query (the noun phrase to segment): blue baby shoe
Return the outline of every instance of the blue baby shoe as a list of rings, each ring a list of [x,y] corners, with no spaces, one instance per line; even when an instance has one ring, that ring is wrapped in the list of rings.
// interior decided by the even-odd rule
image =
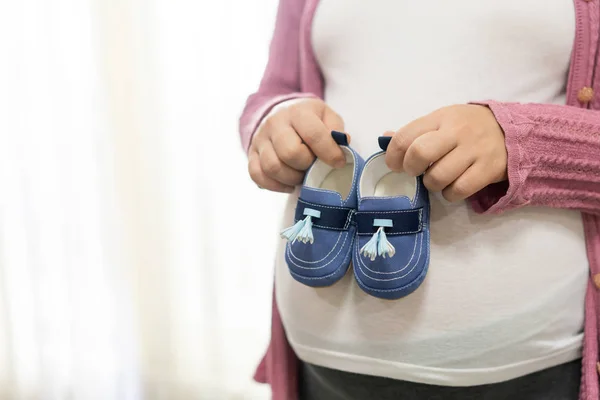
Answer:
[[[349,267],[356,230],[353,217],[357,206],[357,190],[358,180],[364,165],[364,160],[350,147],[345,134],[333,131],[332,136],[342,149],[346,157],[346,167],[335,169],[317,159],[307,172],[301,190],[295,213],[295,225],[282,231],[280,236],[288,240],[285,250],[285,259],[293,278],[302,283],[314,287],[330,286],[343,277]]]
[[[387,299],[398,299],[411,293],[419,287],[426,275],[429,262],[429,220],[430,210],[428,193],[422,182],[422,177],[415,178],[405,174],[391,171],[385,163],[385,152],[391,138],[381,137],[378,142],[383,151],[375,154],[367,160],[360,178],[358,190],[358,210],[355,216],[357,227],[357,239],[354,246],[353,263],[355,277],[360,287],[366,292],[376,297]]]

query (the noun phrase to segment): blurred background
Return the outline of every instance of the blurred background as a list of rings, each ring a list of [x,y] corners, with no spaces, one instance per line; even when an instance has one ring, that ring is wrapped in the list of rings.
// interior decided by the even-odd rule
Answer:
[[[250,380],[269,338],[273,254],[277,240],[278,212],[285,198],[258,190],[248,177],[246,159],[238,139],[237,120],[247,96],[257,88],[266,60],[277,4],[277,0],[0,0],[0,399],[117,399],[267,399],[269,391]],[[260,213],[263,226],[244,226],[249,214]]]

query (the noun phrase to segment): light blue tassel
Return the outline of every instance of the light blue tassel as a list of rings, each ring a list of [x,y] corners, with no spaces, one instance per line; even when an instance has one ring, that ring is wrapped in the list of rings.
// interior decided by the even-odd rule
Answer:
[[[382,231],[382,227],[381,226],[378,230],[366,244],[360,249],[360,253],[364,255],[366,257],[370,258],[371,261],[374,261],[377,255],[378,247],[379,233],[381,229]]]
[[[304,220],[304,224],[296,237],[294,241],[297,240],[305,244],[308,243],[312,244],[314,241],[314,239],[312,231],[312,218],[309,214]]]
[[[393,245],[388,241],[385,233],[383,227],[380,227],[378,231],[379,231],[378,246],[378,255],[384,258],[387,256],[391,258],[395,255],[395,249]]]
[[[379,228],[368,242],[360,249],[360,253],[367,257],[373,262],[377,256],[381,256],[384,258],[387,256],[391,258],[395,255],[395,248],[387,239],[387,237],[384,231],[384,227],[392,227],[392,220],[382,219],[375,219],[373,225],[375,226],[379,226]]]
[[[314,238],[312,230],[312,217],[320,218],[320,211],[308,208],[305,208],[303,213],[307,217],[297,222],[291,227],[284,229],[280,234],[281,237],[293,243],[297,240],[305,244],[309,243],[312,244],[314,243]]]
[[[286,239],[291,242],[295,242],[296,239],[300,231],[301,231],[305,224],[306,219],[310,218],[310,216],[306,216],[308,217],[303,220],[301,220],[296,223],[292,226],[285,229],[280,233],[281,238]]]

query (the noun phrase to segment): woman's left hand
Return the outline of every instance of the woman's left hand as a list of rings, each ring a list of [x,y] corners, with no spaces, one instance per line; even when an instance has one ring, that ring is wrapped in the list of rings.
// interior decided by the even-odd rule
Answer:
[[[507,153],[504,134],[490,109],[486,106],[474,105],[455,105],[440,109],[409,124],[396,132],[386,132],[385,136],[393,136],[387,150],[386,161],[389,168],[395,171],[403,171],[413,176],[424,174],[423,183],[430,191],[441,192],[445,199],[452,202],[462,200],[476,193],[490,184],[507,180]]]

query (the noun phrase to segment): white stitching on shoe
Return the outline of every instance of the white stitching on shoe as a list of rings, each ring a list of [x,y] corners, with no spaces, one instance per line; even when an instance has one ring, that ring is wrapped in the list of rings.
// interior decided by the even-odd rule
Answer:
[[[303,262],[309,264],[315,264],[321,262],[327,258],[336,248],[340,240],[343,233],[344,232],[339,232],[337,241],[336,242],[333,246],[330,252],[325,256],[322,259],[314,261],[308,261],[296,256],[291,248],[290,249],[290,253],[292,257],[301,262]],[[342,242],[342,247],[345,242],[345,239],[343,244]]]
[[[353,156],[354,160],[354,164],[353,179],[349,194],[348,195],[346,199],[342,201],[342,205],[345,205],[347,201],[351,199],[351,196],[354,191],[356,181],[358,173],[358,168],[357,155],[349,146],[345,146],[349,149]]]
[[[324,193],[333,194],[337,195],[340,199],[340,208],[343,204],[343,200],[342,197],[340,193],[332,190],[329,190],[311,187],[307,186],[306,188],[310,190],[312,190]]]
[[[340,231],[346,231],[349,227],[353,215],[356,211],[353,209],[349,209],[349,213],[348,213],[346,221],[344,227],[340,228],[331,227],[319,225],[313,223],[313,226],[324,229]],[[348,209],[347,207],[338,207],[322,205],[321,204],[308,202],[299,198],[297,203],[301,203],[307,206],[315,206],[324,208],[337,210],[342,209]]]
[[[325,264],[319,267],[304,267],[298,264],[292,260],[288,260],[295,266],[299,268],[304,269],[314,270],[321,269],[332,263],[338,256],[341,252],[347,239],[350,236],[348,231],[346,233],[344,241],[340,247],[339,245],[339,249],[335,256],[328,262]],[[286,252],[287,253],[289,253],[291,248],[290,244],[289,243],[285,246],[287,247]]]
[[[416,241],[413,249],[413,253],[407,264],[400,269],[394,272],[379,272],[369,269],[360,256],[360,254],[358,251],[359,245],[355,245],[355,250],[357,258],[359,261],[358,267],[365,276],[375,281],[379,281],[384,282],[396,280],[401,279],[409,275],[416,267],[421,257],[421,251],[423,243],[423,235],[419,235],[419,239],[416,239],[420,242],[419,249],[419,253],[418,257],[413,266],[408,272],[403,275],[398,277],[385,279],[381,279],[375,278],[371,276],[362,269],[361,264],[368,270],[375,273],[380,274],[395,274],[403,271],[407,269],[414,256],[417,241]]]
[[[415,231],[404,231],[392,233],[386,233],[387,236],[394,236],[412,234],[416,234],[422,232],[423,228],[422,223],[422,214],[423,210],[421,209],[419,212],[419,229]],[[360,214],[390,214],[405,213],[415,211],[413,210],[399,210],[395,211],[388,211],[384,212],[372,211],[361,211]],[[356,233],[360,236],[372,235],[372,233]]]
[[[404,286],[398,288],[384,289],[380,289],[374,288],[363,283],[361,279],[356,276],[357,284],[366,291],[366,290],[370,291],[386,293],[384,292],[395,292],[405,290],[415,285],[417,281],[412,281],[408,284]],[[426,257],[427,259],[429,255],[429,231],[424,231],[427,236],[427,242],[426,246],[427,250]],[[356,270],[355,273],[356,275]]]

